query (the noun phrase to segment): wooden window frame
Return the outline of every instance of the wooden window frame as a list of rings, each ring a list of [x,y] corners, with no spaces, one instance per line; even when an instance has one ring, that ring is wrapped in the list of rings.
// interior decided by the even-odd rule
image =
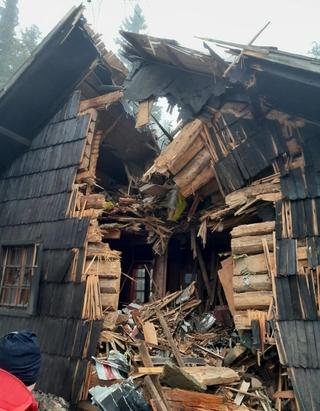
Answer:
[[[151,289],[150,278],[147,271],[152,267],[147,266],[150,264],[150,261],[136,260],[138,261],[134,262],[132,266],[130,271],[132,278],[134,278],[135,282],[131,285],[130,296],[130,300],[134,302],[137,298],[137,292],[144,293],[144,302],[139,302],[142,304],[146,303],[149,301],[149,297],[152,290]],[[140,290],[141,289],[137,289],[137,279],[136,274],[140,269],[144,269],[145,274],[144,277],[144,288]],[[143,278],[142,276],[141,279]]]
[[[28,305],[26,308],[14,306],[10,307],[0,304],[0,316],[10,316],[27,317],[35,315],[37,310],[38,297],[39,293],[39,288],[41,273],[43,250],[42,244],[36,241],[11,241],[9,242],[4,242],[0,243],[0,262],[2,262],[3,252],[4,247],[19,247],[38,246],[37,255],[37,266],[34,271],[31,283],[30,291],[30,295]],[[0,285],[0,294],[1,292],[1,283]]]

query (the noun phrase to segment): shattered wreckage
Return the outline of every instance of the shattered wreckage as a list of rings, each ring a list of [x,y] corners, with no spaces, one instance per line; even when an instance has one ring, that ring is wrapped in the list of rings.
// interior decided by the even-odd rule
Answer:
[[[84,411],[95,406],[105,410],[288,410],[320,410],[318,383],[320,376],[320,324],[319,320],[320,272],[320,161],[318,156],[320,113],[320,61],[266,47],[257,47],[215,41],[240,59],[231,67],[206,44],[207,54],[185,48],[175,41],[123,32],[125,57],[132,63],[130,73],[104,45],[83,19],[81,7],[72,10],[47,37],[0,94],[0,166],[0,230],[1,246],[0,333],[29,328],[38,335],[44,357],[37,389],[61,396]],[[162,96],[179,109],[179,127],[162,152],[149,128],[153,102]]]

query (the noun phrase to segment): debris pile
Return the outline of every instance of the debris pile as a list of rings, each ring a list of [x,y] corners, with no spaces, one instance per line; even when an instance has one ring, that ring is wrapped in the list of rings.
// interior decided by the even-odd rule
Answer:
[[[70,409],[69,405],[63,398],[55,396],[51,394],[47,394],[40,391],[33,391],[32,393],[38,404],[39,410],[40,411],[66,411]]]
[[[90,238],[94,241],[119,239],[122,233],[140,234],[146,237],[146,243],[151,244],[155,254],[163,254],[167,248],[168,241],[173,232],[173,222],[177,221],[186,207],[186,203],[175,187],[170,186],[166,187],[162,186],[160,194],[154,195],[156,188],[156,184],[148,184],[143,186],[139,190],[138,186],[131,186],[131,190],[130,194],[126,193],[121,189],[100,193],[95,193],[88,195],[79,194],[78,209],[77,213],[81,212],[82,216],[87,215],[91,217]]]
[[[131,233],[139,233],[147,235],[147,243],[152,245],[153,249],[156,254],[163,254],[167,248],[167,244],[172,232],[169,226],[165,222],[163,218],[159,218],[157,214],[164,212],[157,206],[155,198],[150,197],[142,198],[141,195],[119,196],[115,203],[111,203],[109,209],[105,210],[100,218],[100,229],[104,239],[119,238],[122,230]]]
[[[101,334],[99,355],[93,359],[94,363],[89,391],[93,402],[103,410],[108,409],[108,404],[117,404],[117,398],[122,397],[124,409],[133,410],[149,409],[147,404],[154,410],[263,410],[272,411],[273,397],[277,388],[273,386],[279,372],[279,364],[274,346],[268,346],[262,357],[257,355],[250,333],[243,332],[240,336],[229,323],[217,310],[205,312],[201,300],[197,298],[197,291],[195,283],[191,283],[188,287],[142,305],[132,303],[120,311],[111,313],[105,323],[109,326]],[[114,409],[120,409],[119,403]]]

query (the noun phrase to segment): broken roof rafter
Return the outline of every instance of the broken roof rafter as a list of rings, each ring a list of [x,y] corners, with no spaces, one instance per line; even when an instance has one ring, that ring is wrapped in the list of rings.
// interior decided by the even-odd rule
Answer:
[[[127,43],[124,47],[128,59],[132,60],[137,57],[150,60],[170,66],[177,67],[181,70],[187,71],[191,73],[206,75],[221,75],[227,67],[227,65],[221,57],[213,51],[208,55],[199,51],[193,50],[179,45],[175,40],[163,39],[146,35],[120,31],[121,35],[126,39]]]
[[[320,60],[315,58],[288,52],[280,50],[276,47],[266,46],[259,46],[249,45],[216,39],[196,37],[202,40],[214,43],[219,46],[225,48],[231,54],[239,55],[242,49],[244,56],[253,57],[263,60],[304,70],[320,74]]]

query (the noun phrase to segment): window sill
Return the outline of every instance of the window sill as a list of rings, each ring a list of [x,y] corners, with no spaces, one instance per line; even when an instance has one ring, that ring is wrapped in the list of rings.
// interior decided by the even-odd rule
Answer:
[[[9,308],[0,306],[0,317],[3,316],[25,317],[30,317],[34,315],[34,313],[33,313],[28,310],[22,310],[15,308]]]

